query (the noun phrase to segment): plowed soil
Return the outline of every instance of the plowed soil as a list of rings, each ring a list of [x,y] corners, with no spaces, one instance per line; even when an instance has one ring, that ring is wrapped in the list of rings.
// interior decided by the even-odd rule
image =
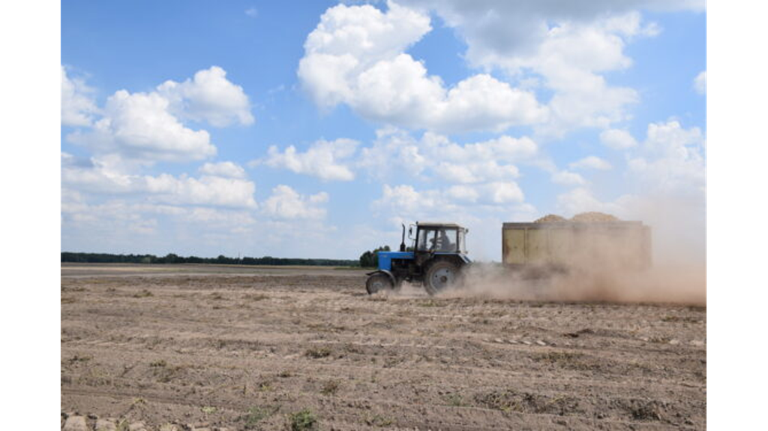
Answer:
[[[706,309],[698,306],[635,304],[526,302],[472,298],[427,297],[420,289],[405,287],[401,293],[370,297],[364,291],[364,271],[292,268],[235,268],[204,266],[66,266],[62,267],[61,389],[62,393],[62,428],[83,430],[109,426],[148,430],[219,429],[289,429],[300,411],[315,419],[317,430],[399,429],[466,430],[532,429],[705,429],[706,423]]]

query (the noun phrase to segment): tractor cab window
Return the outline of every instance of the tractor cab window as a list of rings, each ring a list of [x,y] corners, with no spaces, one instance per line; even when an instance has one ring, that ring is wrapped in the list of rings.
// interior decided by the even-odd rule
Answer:
[[[466,235],[466,231],[461,229],[458,233],[459,245],[460,249],[459,250],[460,252],[465,254],[467,253],[466,244],[466,238],[465,240]]]
[[[417,251],[434,252],[457,252],[458,238],[458,230],[454,228],[420,228],[417,242],[418,246]]]
[[[434,244],[435,238],[436,230],[420,229],[418,233],[417,244],[417,251],[430,251],[430,244]]]

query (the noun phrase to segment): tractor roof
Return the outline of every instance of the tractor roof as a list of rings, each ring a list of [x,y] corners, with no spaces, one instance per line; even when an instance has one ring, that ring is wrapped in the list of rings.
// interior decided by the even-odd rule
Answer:
[[[423,227],[444,227],[448,228],[465,229],[465,228],[459,225],[454,223],[432,222],[416,222],[417,225]]]

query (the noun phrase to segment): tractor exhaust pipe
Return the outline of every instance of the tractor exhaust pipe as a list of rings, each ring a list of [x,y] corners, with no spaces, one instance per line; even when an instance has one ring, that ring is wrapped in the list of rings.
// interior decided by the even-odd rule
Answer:
[[[406,250],[406,246],[404,241],[405,239],[405,226],[404,224],[400,224],[402,225],[402,238],[400,246],[400,252],[405,252]]]

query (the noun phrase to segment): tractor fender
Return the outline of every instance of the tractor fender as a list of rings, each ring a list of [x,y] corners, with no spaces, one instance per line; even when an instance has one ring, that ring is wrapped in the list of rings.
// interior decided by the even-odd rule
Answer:
[[[368,273],[366,273],[367,276],[371,276],[375,274],[381,273],[386,274],[391,281],[393,286],[396,286],[397,284],[395,276],[389,271],[387,270],[379,270]]]

